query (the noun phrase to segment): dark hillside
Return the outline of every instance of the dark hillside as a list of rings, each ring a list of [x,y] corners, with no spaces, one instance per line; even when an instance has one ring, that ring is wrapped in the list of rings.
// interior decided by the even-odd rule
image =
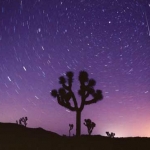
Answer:
[[[0,123],[0,150],[145,150],[150,149],[150,138],[142,138],[138,137],[128,138],[114,138],[104,137],[99,135],[91,136],[87,135],[83,135],[80,137],[69,137],[61,136],[55,133],[48,131],[45,130],[41,128],[31,129],[33,128],[27,128],[23,126],[15,124],[9,123]]]
[[[26,128],[25,126],[11,123],[0,123],[0,135],[4,135],[4,136],[8,135],[9,137],[10,135],[17,136],[15,135],[23,136],[33,135],[42,136],[40,135],[55,137],[59,137],[59,135],[53,132],[44,130],[45,129],[39,128]]]
[[[14,149],[19,150],[19,149],[21,150],[36,149],[42,147],[44,147],[48,145],[52,147],[56,140],[57,139],[60,137],[58,134],[48,131],[45,130],[41,128],[27,128],[21,125],[14,124],[10,123],[0,123],[0,150],[9,149],[16,150]]]

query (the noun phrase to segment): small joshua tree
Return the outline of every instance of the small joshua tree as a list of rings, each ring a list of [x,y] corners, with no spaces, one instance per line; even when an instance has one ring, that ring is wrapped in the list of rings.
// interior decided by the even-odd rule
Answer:
[[[19,123],[20,125],[24,125],[26,127],[27,126],[27,122],[28,118],[27,117],[23,117],[19,119]]]
[[[96,81],[93,79],[89,79],[88,74],[86,71],[80,71],[78,78],[80,85],[80,89],[79,87],[78,93],[80,97],[80,101],[77,101],[77,98],[72,90],[72,86],[74,73],[72,72],[68,72],[66,73],[66,77],[63,76],[59,77],[59,82],[62,87],[58,89],[59,90],[54,89],[51,91],[51,95],[55,98],[57,98],[57,100],[58,104],[72,111],[75,111],[76,113],[76,136],[80,136],[81,132],[81,113],[86,105],[89,105],[97,102],[103,99],[102,91],[100,90],[95,90],[94,87],[96,85]],[[92,97],[91,98],[91,99],[88,98]]]
[[[73,124],[69,124],[70,129],[69,130],[69,136],[71,136],[71,131],[73,128]]]
[[[89,119],[87,119],[83,120],[85,121],[84,125],[86,126],[88,130],[88,133],[90,136],[93,130],[96,125],[96,124]]]
[[[111,138],[114,138],[115,134],[116,133],[110,132],[112,133],[106,132],[107,136]]]

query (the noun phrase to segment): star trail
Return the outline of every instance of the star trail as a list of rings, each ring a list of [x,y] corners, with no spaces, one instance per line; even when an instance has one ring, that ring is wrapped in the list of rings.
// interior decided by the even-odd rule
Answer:
[[[69,129],[69,124],[75,124],[75,113],[60,106],[54,98],[50,94],[50,90],[59,88],[58,78],[63,75],[68,71],[74,71],[74,90],[78,98],[77,90],[79,86],[78,81],[78,77],[79,71],[84,70],[88,72],[90,78],[96,79],[96,89],[103,90],[104,99],[97,103],[85,107],[82,114],[81,124],[82,134],[87,134],[87,130],[83,123],[85,119],[89,118],[97,124],[92,133],[97,134],[106,135],[106,131],[115,133],[116,137],[137,136],[150,136],[150,26],[150,0],[145,0],[74,0],[1,0],[0,3],[0,122],[10,122],[15,123],[19,118],[28,116],[27,127],[40,127],[61,134],[68,135]],[[75,127],[72,131],[75,135]]]

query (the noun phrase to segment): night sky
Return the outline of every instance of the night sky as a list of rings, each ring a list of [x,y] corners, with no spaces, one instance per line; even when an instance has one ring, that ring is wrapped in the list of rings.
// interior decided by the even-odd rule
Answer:
[[[32,128],[39,127],[61,134],[69,134],[69,123],[75,124],[75,112],[71,112],[57,103],[57,100],[50,95],[50,90],[59,88],[58,78],[66,73],[66,71],[73,71],[75,75],[73,87],[77,97],[80,101],[77,91],[79,86],[78,79],[79,71],[84,70],[88,72],[90,78],[94,78],[97,83],[95,88],[103,91],[104,99],[95,104],[86,106],[82,113],[82,134],[87,134],[87,128],[83,125],[84,119],[89,118],[97,124],[92,134],[97,134],[106,135],[105,132],[107,131],[116,133],[116,137],[137,136],[150,136],[150,0],[0,0],[0,122],[10,122],[14,123],[20,118],[24,116],[28,117],[27,126]],[[71,133],[75,133],[75,127]]]

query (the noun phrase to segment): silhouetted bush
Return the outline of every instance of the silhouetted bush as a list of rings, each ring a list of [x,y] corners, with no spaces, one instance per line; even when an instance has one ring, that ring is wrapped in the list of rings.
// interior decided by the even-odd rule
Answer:
[[[24,125],[26,127],[27,126],[27,122],[28,118],[27,117],[23,117],[19,119],[19,124],[17,120],[16,119],[16,123],[20,125]]]
[[[114,138],[115,134],[116,133],[110,132],[112,133],[106,132],[107,136],[113,138]]]
[[[85,119],[84,121],[85,121],[84,125],[86,126],[88,130],[88,134],[91,135],[92,132],[94,127],[97,125],[89,119]]]

